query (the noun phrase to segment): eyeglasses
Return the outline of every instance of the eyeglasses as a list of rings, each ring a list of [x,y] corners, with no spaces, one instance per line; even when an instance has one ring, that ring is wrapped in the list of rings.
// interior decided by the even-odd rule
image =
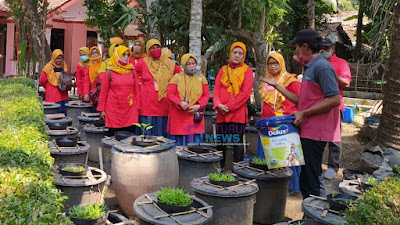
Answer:
[[[271,67],[274,66],[279,66],[279,63],[277,62],[270,62],[272,63],[267,63],[267,66]]]
[[[186,63],[186,66],[198,65],[197,64],[196,62],[191,62],[193,63]]]

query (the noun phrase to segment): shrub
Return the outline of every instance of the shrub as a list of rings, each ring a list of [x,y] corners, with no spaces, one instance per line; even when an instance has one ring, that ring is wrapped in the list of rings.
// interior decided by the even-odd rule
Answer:
[[[351,207],[346,211],[344,216],[348,223],[354,225],[365,225],[386,224],[391,225],[400,224],[400,177],[389,177],[379,184],[374,187],[370,189],[357,200],[355,205]]]
[[[192,203],[192,199],[191,199],[189,194],[183,191],[185,190],[178,188],[162,188],[161,191],[157,191],[157,197],[158,201],[159,201],[166,204],[178,206],[188,206]]]
[[[90,204],[86,206],[82,205],[74,206],[69,210],[69,216],[73,218],[86,219],[91,219],[91,220],[99,218],[103,216],[105,212],[105,205],[102,205]]]
[[[62,215],[64,198],[59,191],[55,187],[54,180],[50,169],[54,162],[47,144],[46,136],[43,134],[45,126],[43,119],[44,116],[41,102],[34,88],[34,84],[32,80],[25,78],[0,80],[0,224],[73,224],[67,217]]]

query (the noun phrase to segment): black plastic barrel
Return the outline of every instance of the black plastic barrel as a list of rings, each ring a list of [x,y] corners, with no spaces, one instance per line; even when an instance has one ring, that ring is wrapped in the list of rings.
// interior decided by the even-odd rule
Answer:
[[[288,185],[291,178],[293,174],[292,170],[288,168],[283,168],[271,170],[266,173],[262,173],[258,170],[248,168],[248,162],[240,162],[240,165],[236,164],[233,168],[234,173],[235,173],[242,177],[249,179],[256,179],[256,183],[258,184],[260,190],[257,192],[256,197],[257,198],[256,203],[254,207],[254,222],[260,224],[271,224],[283,221],[284,219],[286,203],[288,191]]]
[[[51,129],[46,130],[45,134],[48,136],[49,136],[50,140],[54,140],[57,138],[64,138],[62,137],[71,138],[77,138],[79,133],[79,130],[76,128],[72,127],[68,127],[64,130],[49,130]]]
[[[326,209],[325,208],[328,203],[327,201],[317,199],[313,197],[309,197],[309,198],[304,199],[302,205],[302,210],[304,213],[304,217],[307,218],[313,219],[318,221],[322,224],[331,225],[338,225],[347,224],[347,221],[341,216],[335,213],[331,212],[328,211],[327,215],[323,217],[322,214],[324,210],[322,209],[316,208],[318,207],[322,208]]]
[[[228,189],[217,190],[221,188],[209,184],[209,177],[201,177],[200,179],[195,179],[191,182],[191,186],[195,192],[195,196],[203,200],[213,206],[214,218],[207,224],[214,225],[231,225],[235,224],[246,225],[253,225],[253,212],[256,199],[255,195],[259,189],[256,183],[242,178],[240,181],[245,183],[249,182],[248,184],[235,187],[231,187]]]
[[[87,153],[90,149],[90,145],[86,142],[78,142],[76,147],[72,147],[68,148],[67,147],[61,148],[56,145],[55,141],[50,141],[49,144],[50,151],[51,155],[55,160],[55,164],[76,163],[85,164]]]
[[[92,105],[89,103],[87,103],[81,102],[80,101],[75,103],[73,102],[71,102],[66,104],[67,110],[67,115],[73,119],[72,126],[77,127],[78,125],[78,116],[80,116],[82,112],[83,113],[88,113],[92,112]]]
[[[102,147],[101,140],[105,135],[105,134],[108,130],[108,128],[102,127],[96,127],[92,124],[88,124],[83,126],[83,131],[81,134],[81,139],[87,141],[90,145],[91,147],[89,153],[89,160],[92,162],[99,162],[99,152],[97,148]]]
[[[186,146],[179,146],[175,149],[178,157],[179,169],[179,176],[178,187],[183,188],[192,195],[194,193],[192,189],[190,184],[193,179],[196,178],[205,176],[210,173],[215,173],[220,167],[220,163],[219,163],[222,158],[222,153],[203,155],[191,156],[193,154],[183,150],[189,148]],[[216,150],[212,148],[209,148],[211,152],[216,152]]]
[[[53,104],[43,104],[44,114],[55,114],[59,112],[59,109],[61,105],[56,103],[51,103]]]

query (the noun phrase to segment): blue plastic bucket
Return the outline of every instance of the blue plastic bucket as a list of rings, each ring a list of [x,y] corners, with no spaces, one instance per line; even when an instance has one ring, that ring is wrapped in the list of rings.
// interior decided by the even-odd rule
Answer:
[[[293,124],[295,118],[291,115],[283,116],[271,117],[263,119],[257,121],[256,126],[260,133],[260,137],[268,168],[277,168],[291,166],[295,166],[304,165],[304,158],[298,130]]]

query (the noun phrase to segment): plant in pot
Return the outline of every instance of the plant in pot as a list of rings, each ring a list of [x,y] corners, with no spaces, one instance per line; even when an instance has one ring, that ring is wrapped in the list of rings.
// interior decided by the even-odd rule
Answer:
[[[69,209],[66,214],[71,220],[73,222],[77,225],[100,225],[105,223],[108,217],[109,212],[105,205],[90,204],[88,205],[80,205],[74,206]]]
[[[239,180],[231,174],[221,173],[223,172],[219,171],[216,173],[212,173],[208,174],[208,178],[210,179],[210,183],[213,184],[227,187],[228,186],[233,186],[238,184],[239,182]]]
[[[189,211],[191,209],[193,201],[188,193],[186,193],[183,189],[179,188],[161,188],[161,190],[157,192],[157,205],[166,212],[169,213],[173,213]]]
[[[71,163],[66,163],[68,164],[60,165],[59,170],[61,175],[66,176],[85,176],[87,171],[87,166],[83,165],[85,164]]]
[[[268,170],[267,162],[265,158],[255,157],[250,160],[249,159],[249,163],[250,167],[256,168],[262,170]]]
[[[147,131],[153,128],[154,127],[150,125],[152,124],[139,123],[135,123],[134,125],[140,128],[142,134],[139,136],[132,139],[132,145],[135,145],[143,147],[151,146],[156,144],[157,142],[157,138],[153,136],[147,136],[145,135],[146,131]]]

